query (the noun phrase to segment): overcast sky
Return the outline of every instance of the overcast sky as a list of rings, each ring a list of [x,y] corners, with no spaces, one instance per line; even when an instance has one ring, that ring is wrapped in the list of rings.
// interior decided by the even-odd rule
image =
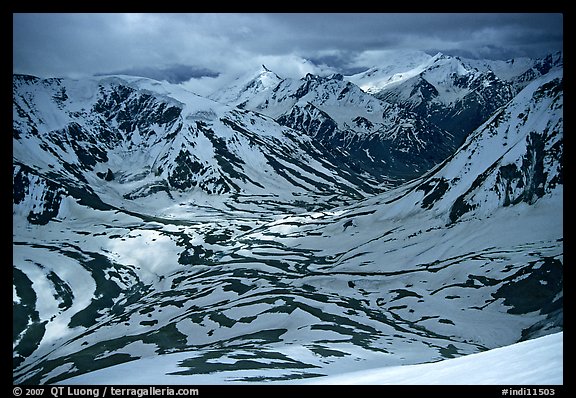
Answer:
[[[473,58],[508,59],[521,56],[538,57],[563,48],[563,14],[455,14],[320,13],[268,14],[241,13],[163,14],[13,14],[13,72],[31,74],[42,77],[76,77],[112,73],[135,74],[178,83],[186,81],[200,93],[242,72],[253,70],[263,64],[283,77],[300,77],[309,72],[316,73],[332,71],[351,73],[377,65],[379,59],[390,55],[392,50],[420,50],[432,54],[439,52]]]

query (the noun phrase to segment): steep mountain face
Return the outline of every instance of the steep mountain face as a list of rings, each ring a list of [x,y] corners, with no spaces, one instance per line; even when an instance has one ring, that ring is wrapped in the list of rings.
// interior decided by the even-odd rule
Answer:
[[[238,87],[234,86],[223,94],[219,92],[214,98],[242,98],[229,103],[273,117],[278,123],[304,132],[328,149],[336,156],[341,155],[355,164],[358,170],[376,178],[386,176],[395,180],[397,184],[420,175],[444,159],[455,150],[454,136],[408,109],[375,98],[365,93],[352,83],[344,81],[343,76],[339,74],[323,77],[310,74],[301,79],[286,79],[250,95],[250,91],[235,92]],[[241,85],[241,87],[262,87],[258,79]]]
[[[282,81],[280,77],[270,70],[263,64],[261,68],[254,73],[239,77],[227,88],[213,93],[210,97],[214,100],[221,103],[234,105],[244,109],[245,104],[260,93],[267,90],[272,89]]]
[[[474,175],[474,179],[464,192],[458,190],[458,195],[451,208],[450,219],[454,222],[464,216],[483,214],[490,211],[495,207],[515,205],[521,203],[533,204],[539,199],[555,190],[557,186],[563,184],[562,158],[563,152],[563,82],[561,73],[550,73],[542,84],[530,86],[519,94],[507,107],[494,114],[454,156],[450,161],[450,170],[445,169],[440,178],[446,181],[463,180],[469,174]],[[476,161],[474,167],[470,159],[470,153],[486,153],[484,170],[480,173],[470,170],[481,163]],[[490,149],[499,146],[505,149],[498,157],[488,156]],[[516,135],[509,132],[522,132]]]
[[[476,128],[498,109],[509,101],[514,95],[511,84],[500,79],[490,70],[481,72],[465,64],[461,59],[438,54],[426,63],[404,74],[398,74],[388,78],[389,82],[380,83],[380,89],[371,91],[377,98],[402,105],[422,116],[432,123],[454,134],[457,145],[461,144],[467,135]],[[354,76],[352,80],[361,83],[365,76]]]
[[[359,86],[365,91],[383,100],[402,105],[425,118],[430,122],[453,134],[459,146],[468,134],[479,126],[498,109],[512,99],[519,91],[536,78],[542,76],[550,71],[562,69],[563,58],[561,53],[551,54],[542,59],[513,59],[506,61],[472,60],[449,56],[440,53],[419,63],[404,64],[400,62],[393,68],[372,68],[367,71],[345,78]]]
[[[355,132],[360,137],[373,135],[377,125],[396,113],[396,123],[407,123],[401,107],[361,95],[337,76],[279,82],[274,101],[265,87],[242,100],[246,109],[232,108],[147,79],[108,78],[77,81],[14,76],[13,181],[13,379],[15,383],[97,383],[99,370],[115,371],[128,385],[136,380],[134,369],[155,369],[158,383],[286,382],[366,368],[431,362],[479,352],[563,330],[563,72],[554,70],[534,80],[470,134],[462,145],[417,179],[390,190],[369,195],[373,183],[340,158],[325,151],[319,137],[337,137],[353,111],[367,118]],[[271,120],[287,118],[296,107],[307,108],[300,118],[295,110],[291,123],[307,127],[306,135]],[[248,110],[259,103],[264,115]],[[389,112],[367,112],[386,105]]]

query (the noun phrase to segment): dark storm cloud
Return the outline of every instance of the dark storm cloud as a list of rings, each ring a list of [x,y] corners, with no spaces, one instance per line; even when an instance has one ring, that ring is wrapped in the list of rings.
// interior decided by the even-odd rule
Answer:
[[[476,58],[507,59],[520,56],[539,57],[562,49],[563,35],[563,14],[415,14],[323,14],[321,18],[314,14],[275,14],[270,16],[283,30],[293,32],[290,39],[284,39],[285,45],[304,54],[313,53],[321,49],[338,50],[349,55],[369,50],[388,49],[411,49],[429,52],[466,52],[468,56]]]
[[[216,13],[212,14],[13,14],[13,72],[46,76],[82,76],[116,71],[145,74],[150,77],[162,76],[173,81],[183,81],[187,77],[206,84],[224,80],[235,74],[265,65],[282,76],[292,76],[320,70],[351,71],[377,64],[379,56],[387,56],[390,50],[420,50],[429,53],[441,52],[475,58],[506,59],[521,56],[538,57],[563,49],[563,14],[435,14],[411,13],[405,14],[353,13],[241,14]]]
[[[316,49],[320,47],[337,47],[344,50],[365,50],[381,48],[413,46],[425,50],[429,41],[434,40],[449,43],[481,43],[483,36],[486,43],[494,45],[493,39],[499,40],[502,46],[511,45],[509,52],[514,53],[513,45],[520,43],[534,47],[535,52],[540,52],[542,44],[546,45],[551,40],[556,41],[562,37],[562,14],[456,14],[413,13],[403,14],[356,14],[272,14],[268,17],[274,20],[274,25],[292,33],[291,38],[284,40],[293,46],[305,49]]]

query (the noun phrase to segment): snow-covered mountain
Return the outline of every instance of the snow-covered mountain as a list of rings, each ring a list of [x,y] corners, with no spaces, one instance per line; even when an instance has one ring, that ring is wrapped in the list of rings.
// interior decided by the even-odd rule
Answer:
[[[562,69],[563,61],[562,53],[551,54],[541,59],[522,58],[505,61],[475,60],[441,54],[427,57],[416,51],[410,59],[416,59],[421,61],[404,63],[401,58],[391,67],[375,67],[345,78],[378,98],[396,104],[400,104],[423,117],[430,122],[453,134],[458,145],[474,130],[530,82],[552,70]]]
[[[305,135],[280,125],[259,114],[228,107],[182,90],[145,79],[109,78],[80,81],[57,79],[42,80],[27,76],[14,76],[14,168],[15,204],[31,222],[45,222],[58,214],[58,205],[64,195],[70,195],[94,207],[105,210],[127,205],[144,206],[153,198],[171,199],[196,193],[241,196],[251,200],[301,204],[305,207],[313,207],[319,196],[337,197],[341,200],[364,197],[364,190],[374,193],[373,181],[359,178],[344,164],[324,153],[321,147]]]
[[[107,374],[122,375],[121,383],[145,383],[178,384],[323,381],[320,377],[377,368],[429,363],[475,354],[563,331],[563,73],[554,69],[534,79],[469,134],[464,142],[414,180],[383,193],[375,176],[367,178],[369,166],[359,170],[344,156],[350,147],[331,147],[318,137],[351,134],[361,137],[384,134],[384,125],[400,128],[412,144],[418,141],[407,120],[429,122],[401,106],[376,99],[338,76],[283,80],[270,85],[236,86],[250,95],[225,97],[243,102],[239,108],[197,96],[173,86],[146,79],[115,77],[75,80],[14,76],[13,135],[13,383],[108,383]],[[381,129],[349,126],[355,112]],[[290,117],[299,108],[310,118]],[[334,130],[311,129],[324,124]]]
[[[270,77],[271,71],[257,73],[255,78],[215,93],[211,98],[269,116],[281,124],[304,132],[328,149],[336,156],[341,155],[356,165],[359,170],[377,178],[383,176],[402,182],[420,175],[444,159],[456,149],[454,138],[451,134],[403,106],[399,106],[378,99],[364,92],[356,85],[346,81],[340,73],[324,77],[308,74],[301,79],[284,79],[279,81]]]
[[[563,68],[563,56],[562,52],[557,52],[546,55],[545,57],[536,59],[524,58],[515,58],[504,61],[496,60],[478,60],[466,59],[465,63],[481,71],[492,71],[501,79],[512,83],[516,93],[518,92],[533,80],[544,75],[553,70],[558,70]]]
[[[563,69],[563,56],[562,52],[553,53],[539,59],[535,59],[523,57],[504,60],[471,59],[439,53],[433,56],[420,51],[404,51],[402,52],[391,52],[388,58],[384,60],[378,65],[356,74],[344,77],[345,79],[359,86],[363,91],[373,94],[377,94],[382,91],[391,89],[421,75],[431,75],[431,83],[435,85],[450,84],[452,74],[461,76],[474,72],[480,73],[493,72],[499,79],[513,84],[516,94],[530,82],[554,69]]]
[[[218,90],[209,97],[220,103],[237,105],[242,107],[255,96],[264,91],[272,89],[282,81],[280,77],[270,70],[263,64],[260,69],[255,72],[240,76],[229,86],[224,89]]]
[[[511,83],[501,80],[490,70],[480,71],[472,67],[459,58],[437,54],[426,62],[410,70],[389,75],[383,75],[377,80],[373,80],[376,72],[370,70],[361,74],[350,77],[351,80],[362,86],[378,98],[402,105],[424,117],[432,123],[452,133],[456,138],[458,145],[465,139],[466,135],[476,128],[500,107],[507,103],[514,95]]]

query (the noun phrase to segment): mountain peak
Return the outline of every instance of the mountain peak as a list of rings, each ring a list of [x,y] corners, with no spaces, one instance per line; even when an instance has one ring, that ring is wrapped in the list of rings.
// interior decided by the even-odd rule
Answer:
[[[224,89],[219,90],[211,94],[209,98],[220,103],[237,105],[242,103],[254,95],[258,93],[274,87],[283,79],[263,64],[255,71],[239,76],[232,85]]]
[[[252,78],[248,78],[249,82],[246,83],[247,86],[254,85],[259,85],[263,88],[268,88],[275,85],[283,79],[270,69],[263,64],[261,66],[255,75],[252,75]]]

